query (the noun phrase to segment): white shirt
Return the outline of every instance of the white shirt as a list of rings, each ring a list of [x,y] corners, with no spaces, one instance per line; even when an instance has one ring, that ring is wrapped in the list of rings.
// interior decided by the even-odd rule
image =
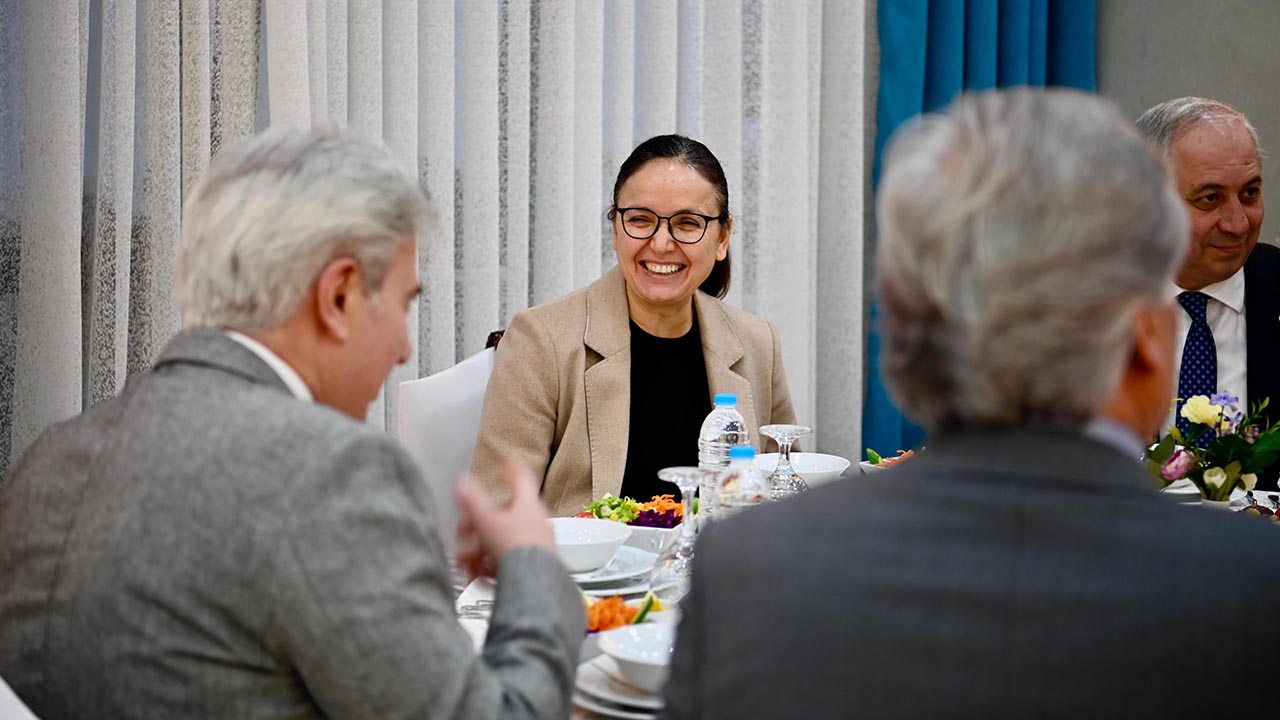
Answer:
[[[1241,399],[1240,410],[1247,412],[1247,352],[1245,310],[1245,284],[1243,267],[1227,279],[1204,287],[1199,291],[1211,297],[1206,309],[1206,319],[1213,336],[1217,357],[1217,392],[1228,391]],[[1184,309],[1178,315],[1178,332],[1174,364],[1175,396],[1177,391],[1176,383],[1180,373],[1183,350],[1192,319]],[[1175,300],[1185,289],[1170,284],[1168,297]],[[1171,410],[1163,429],[1167,430],[1176,421]]]
[[[266,346],[246,335],[230,330],[224,330],[225,334],[251,351],[266,363],[280,378],[296,398],[305,402],[313,402],[314,398],[302,377],[286,362]]]
[[[1085,436],[1113,448],[1136,461],[1140,461],[1147,449],[1142,440],[1131,428],[1107,417],[1097,416],[1087,422],[1082,431]]]

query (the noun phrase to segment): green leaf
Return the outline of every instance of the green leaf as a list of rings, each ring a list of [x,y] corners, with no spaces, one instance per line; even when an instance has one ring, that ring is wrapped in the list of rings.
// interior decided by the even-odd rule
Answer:
[[[1273,452],[1256,453],[1242,464],[1242,473],[1252,473],[1257,474],[1269,468],[1274,464],[1280,456]]]
[[[1156,462],[1162,465],[1165,462],[1173,455],[1177,447],[1176,439],[1171,434],[1165,437],[1154,449],[1150,450],[1147,454],[1148,459]]]
[[[1148,471],[1157,482],[1159,487],[1166,487],[1171,481],[1165,479],[1161,472],[1163,463],[1154,460],[1149,457],[1144,461]]]
[[[1280,451],[1280,431],[1262,434],[1252,446],[1255,452],[1271,452]]]
[[[877,453],[871,448],[867,448],[866,451],[868,462],[873,465],[879,465],[882,461],[882,456]]]

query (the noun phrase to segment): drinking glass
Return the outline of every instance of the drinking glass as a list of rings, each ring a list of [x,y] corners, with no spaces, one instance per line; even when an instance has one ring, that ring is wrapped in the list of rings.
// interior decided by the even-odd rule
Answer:
[[[770,488],[771,498],[776,501],[808,490],[807,484],[793,469],[790,458],[791,447],[797,439],[812,432],[811,427],[787,424],[772,424],[759,427],[760,434],[772,438],[777,442],[779,449],[777,466],[767,480]]]
[[[694,525],[696,521],[693,511],[693,500],[694,494],[707,471],[694,467],[671,467],[658,471],[658,478],[679,486],[683,508],[683,514],[679,538],[661,553],[650,576],[651,590],[665,606],[676,606],[681,598],[688,592],[696,534]]]

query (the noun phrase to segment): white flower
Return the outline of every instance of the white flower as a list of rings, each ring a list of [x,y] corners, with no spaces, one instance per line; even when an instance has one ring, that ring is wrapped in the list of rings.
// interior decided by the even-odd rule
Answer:
[[[1256,475],[1252,473],[1241,475],[1241,480],[1243,481],[1245,490],[1250,491],[1255,488],[1257,481]]]
[[[1214,467],[1205,471],[1203,475],[1203,481],[1207,487],[1216,488],[1220,487],[1227,481],[1227,473],[1221,468]]]

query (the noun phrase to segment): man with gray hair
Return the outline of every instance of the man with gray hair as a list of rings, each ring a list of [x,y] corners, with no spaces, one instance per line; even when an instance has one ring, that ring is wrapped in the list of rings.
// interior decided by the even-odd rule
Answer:
[[[690,594],[684,600],[664,709],[666,718],[859,717],[1187,717],[1219,715],[1223,705],[1222,683],[1203,679],[1206,666],[1227,673],[1265,667],[1279,638],[1272,629],[1248,623],[1249,616],[1280,601],[1280,545],[1273,528],[1243,518],[1180,507],[1159,496],[1139,457],[1165,414],[1172,389],[1174,308],[1163,295],[1181,260],[1188,222],[1162,161],[1111,104],[1077,92],[1022,89],[963,97],[943,114],[926,117],[898,133],[888,154],[878,198],[877,280],[885,342],[883,373],[898,404],[931,433],[927,449],[881,473],[823,487],[714,525],[699,539]],[[1264,710],[1273,699],[1246,691],[1230,695],[1232,711]]]
[[[1184,97],[1163,102],[1144,112],[1136,122],[1140,132],[1170,159],[1175,171],[1177,190],[1190,215],[1190,248],[1167,295],[1180,303],[1176,395],[1180,399],[1226,392],[1251,405],[1269,397],[1273,401],[1266,414],[1272,422],[1280,421],[1280,375],[1273,371],[1273,360],[1280,352],[1280,248],[1258,242],[1264,214],[1261,167],[1262,151],[1257,131],[1245,116],[1226,103],[1198,97]],[[1166,420],[1165,428],[1176,421],[1185,432],[1188,421],[1179,416],[1180,404]],[[1275,489],[1275,471],[1262,475],[1259,487]]]
[[[508,468],[511,504],[499,509],[465,483],[459,491],[466,561],[496,563],[498,595],[482,656],[455,618],[449,571],[429,490],[406,453],[388,435],[361,422],[393,365],[410,359],[407,314],[418,293],[416,238],[428,230],[426,201],[417,183],[381,147],[338,132],[272,130],[220,152],[186,203],[179,257],[179,294],[184,326],[148,372],[132,378],[122,395],[47,430],[0,489],[0,674],[40,718],[106,717],[565,718],[584,625],[581,598],[555,555],[553,535],[532,476]]]

